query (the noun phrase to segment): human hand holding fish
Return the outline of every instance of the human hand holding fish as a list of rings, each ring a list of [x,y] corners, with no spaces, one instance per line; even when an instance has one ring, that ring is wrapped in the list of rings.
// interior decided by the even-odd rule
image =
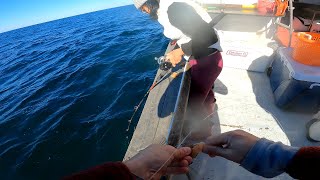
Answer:
[[[160,179],[163,175],[172,174],[181,174],[186,173],[190,170],[188,167],[192,160],[190,156],[191,152],[191,148],[187,147],[175,148],[171,146],[167,145],[151,145],[145,149],[140,152],[135,156],[131,159],[123,163],[129,168],[131,173],[141,178],[146,179]]]

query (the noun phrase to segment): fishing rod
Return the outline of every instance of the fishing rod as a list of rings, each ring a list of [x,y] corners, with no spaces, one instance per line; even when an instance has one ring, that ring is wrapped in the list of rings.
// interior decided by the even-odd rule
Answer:
[[[156,57],[155,59],[159,65],[159,69],[162,70],[162,71],[151,86],[150,86],[149,90],[145,93],[143,97],[140,101],[137,106],[134,107],[134,111],[131,117],[128,121],[128,126],[126,130],[128,132],[130,129],[131,123],[135,115],[141,106],[143,102],[150,92],[159,84],[166,78],[167,78],[170,73],[172,73],[171,69],[172,69],[173,66],[171,62],[169,61],[167,61],[166,56],[162,56],[158,58]]]

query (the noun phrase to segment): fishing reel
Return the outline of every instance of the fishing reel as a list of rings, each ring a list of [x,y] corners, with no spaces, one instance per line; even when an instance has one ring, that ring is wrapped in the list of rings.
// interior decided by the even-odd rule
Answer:
[[[159,65],[160,70],[167,71],[173,67],[172,63],[170,61],[166,61],[166,60],[165,56],[162,56],[158,58],[156,57],[155,59]]]

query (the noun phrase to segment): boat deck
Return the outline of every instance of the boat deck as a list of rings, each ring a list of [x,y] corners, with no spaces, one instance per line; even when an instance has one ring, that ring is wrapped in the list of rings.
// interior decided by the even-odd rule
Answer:
[[[275,141],[280,141],[285,144],[299,147],[304,146],[318,146],[320,143],[309,142],[306,137],[307,132],[306,123],[312,119],[315,114],[292,112],[280,109],[275,105],[275,101],[273,93],[271,89],[269,78],[265,72],[274,59],[273,53],[277,50],[278,46],[273,38],[276,28],[275,24],[276,18],[270,17],[249,16],[226,14],[218,23],[215,27],[218,29],[223,50],[224,68],[215,84],[215,88],[217,103],[216,113],[213,118],[214,126],[212,130],[212,135],[217,135],[232,130],[241,129],[257,136],[266,138]],[[211,158],[204,154],[200,154],[191,166],[190,179],[208,179],[231,180],[242,179],[246,180],[251,179],[266,179],[248,172],[237,164],[226,160],[220,157]],[[283,174],[273,179],[292,179],[289,175]],[[174,176],[173,179],[188,179],[186,175]],[[210,14],[213,18],[218,14]]]
[[[217,111],[213,119],[214,123],[213,134],[218,134],[237,129],[241,129],[251,133],[259,137],[264,137],[276,141],[280,141],[285,144],[299,147],[304,146],[318,146],[320,143],[313,143],[307,140],[305,124],[313,118],[313,114],[306,114],[281,110],[275,104],[273,94],[270,86],[269,77],[264,73],[252,72],[240,69],[231,68],[225,67],[215,84],[215,89],[217,101]],[[204,154],[200,154],[191,166],[191,174],[192,179],[217,179],[221,180],[250,179],[265,179],[248,172],[237,164],[218,157],[211,158]],[[292,179],[288,175],[284,174],[273,179]],[[186,175],[174,176],[174,179],[187,179]]]

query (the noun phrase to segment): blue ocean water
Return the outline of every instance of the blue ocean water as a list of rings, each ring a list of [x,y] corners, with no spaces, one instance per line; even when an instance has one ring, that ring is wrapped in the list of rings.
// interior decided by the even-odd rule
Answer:
[[[134,107],[142,97],[152,82],[158,66],[153,59],[163,54],[169,41],[163,37],[160,25],[153,21],[130,5],[82,15],[41,24],[0,34],[0,175],[1,179],[56,179],[82,169],[108,161],[122,160],[133,132],[126,132],[127,122],[131,115]],[[132,127],[136,125],[139,113],[134,121]]]

